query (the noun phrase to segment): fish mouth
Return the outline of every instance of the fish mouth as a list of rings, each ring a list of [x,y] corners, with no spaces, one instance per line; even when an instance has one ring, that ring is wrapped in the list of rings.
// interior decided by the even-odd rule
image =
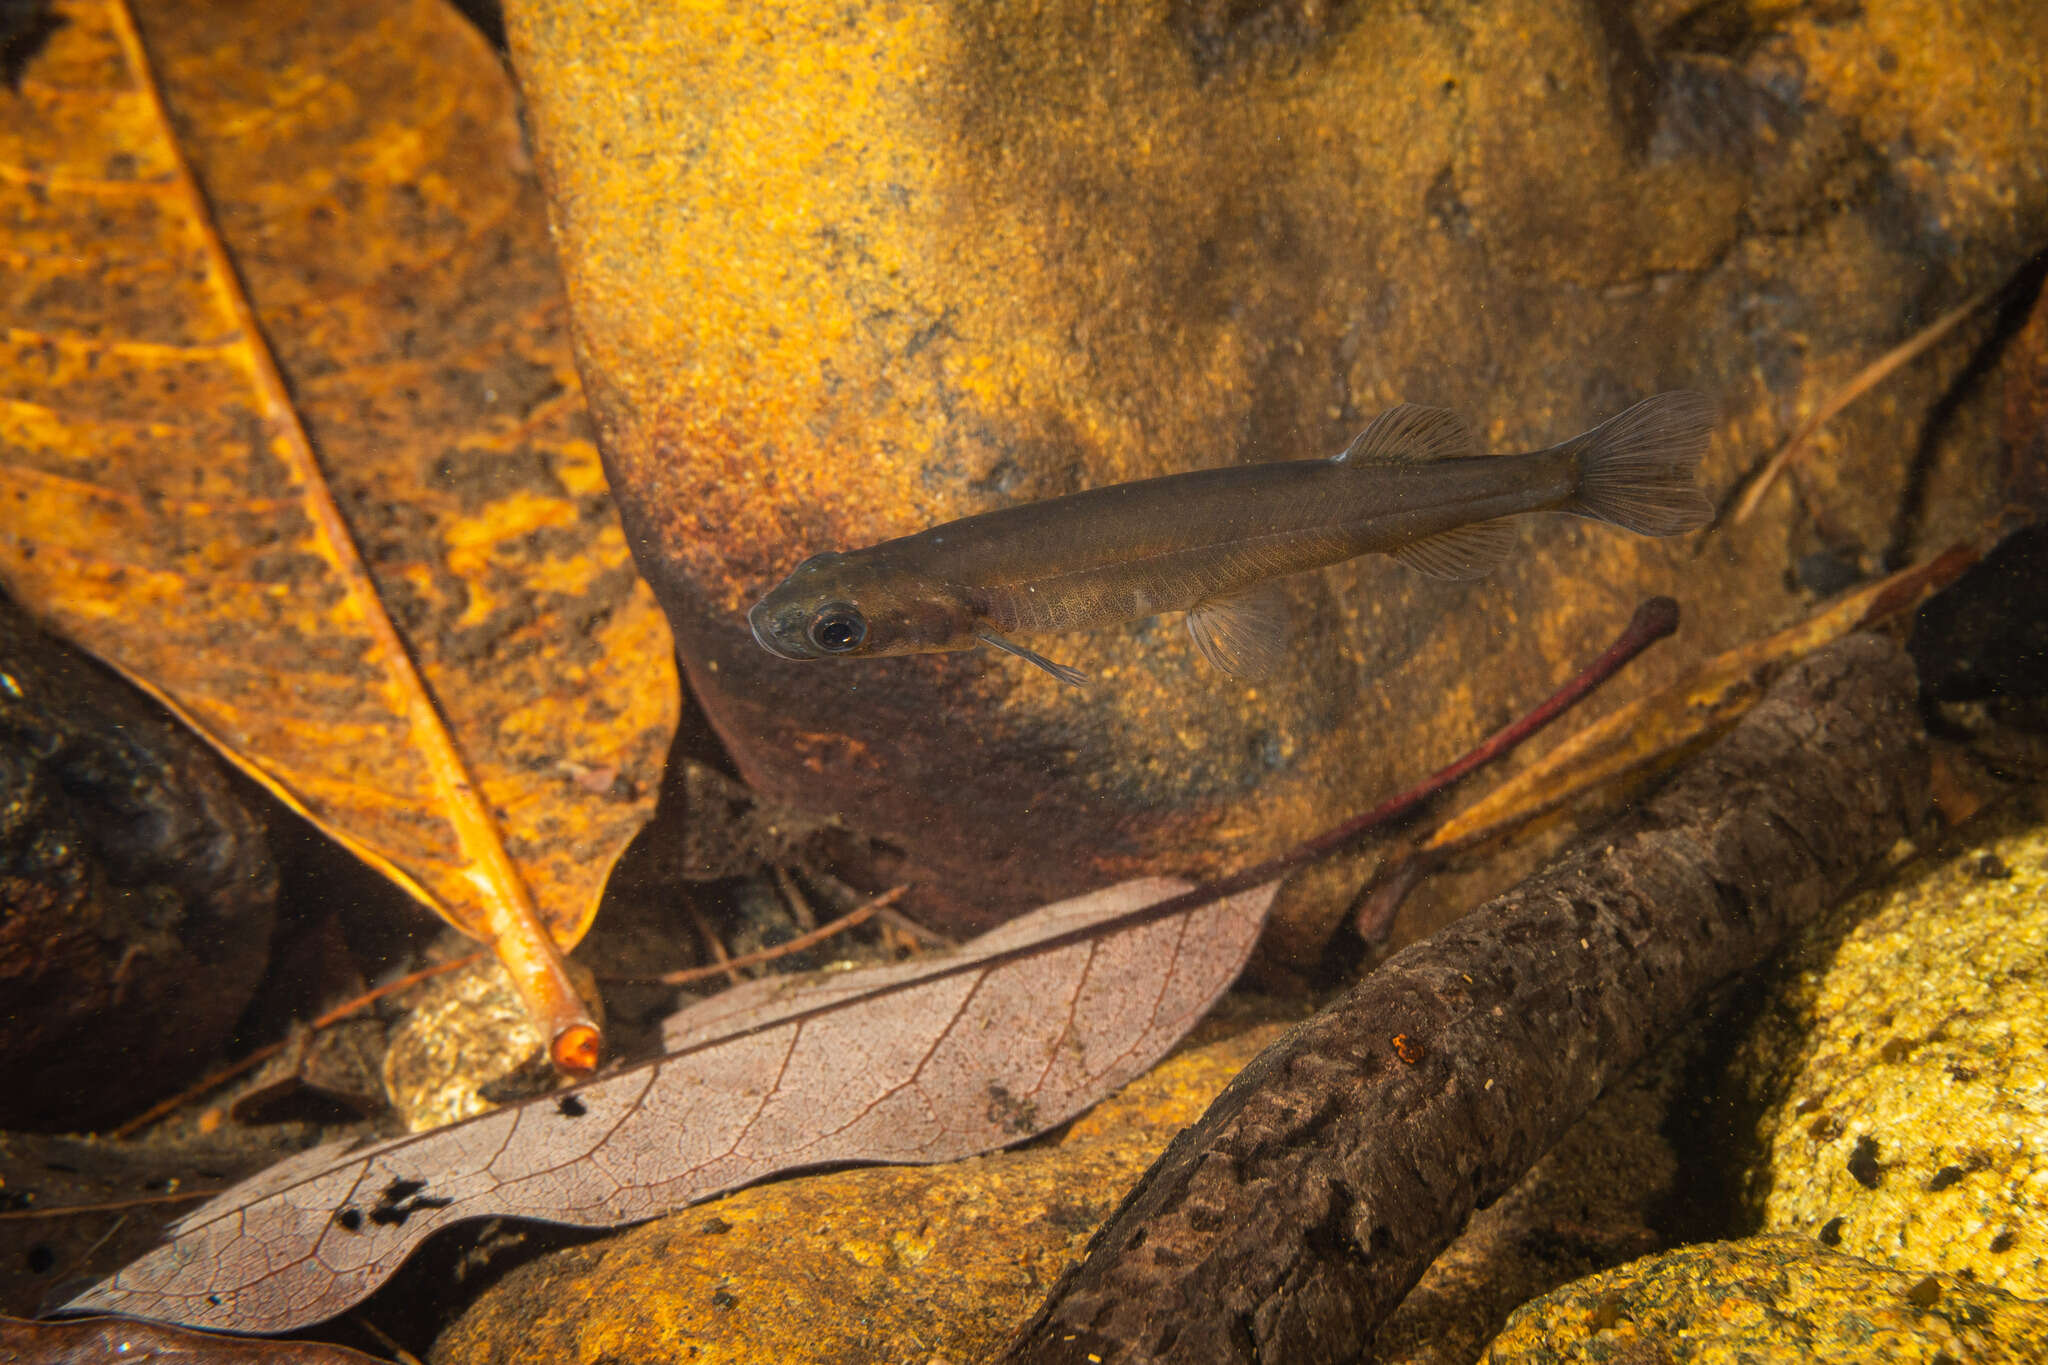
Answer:
[[[816,653],[809,650],[800,633],[792,635],[776,620],[768,599],[763,599],[748,612],[748,621],[752,635],[759,646],[771,654],[787,660],[804,661],[816,658]]]

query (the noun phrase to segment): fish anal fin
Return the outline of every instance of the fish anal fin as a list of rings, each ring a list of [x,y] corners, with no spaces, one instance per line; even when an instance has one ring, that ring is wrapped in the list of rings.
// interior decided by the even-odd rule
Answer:
[[[1271,672],[1283,654],[1288,632],[1287,598],[1276,582],[1266,582],[1229,594],[1199,602],[1187,612],[1187,628],[1202,656],[1212,665],[1232,677],[1256,678]]]
[[[1418,462],[1468,457],[1480,453],[1479,446],[1463,419],[1450,410],[1405,403],[1387,409],[1366,426],[1346,449],[1333,458],[1333,463],[1376,464]]]
[[[1415,571],[1433,577],[1448,579],[1472,579],[1484,576],[1504,560],[1516,544],[1517,534],[1510,518],[1502,518],[1453,528],[1389,552],[1394,558]]]

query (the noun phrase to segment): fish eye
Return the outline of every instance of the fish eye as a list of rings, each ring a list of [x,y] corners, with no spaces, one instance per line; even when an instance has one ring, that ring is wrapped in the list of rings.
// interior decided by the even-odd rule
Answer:
[[[812,644],[827,653],[843,653],[857,648],[865,639],[868,625],[858,610],[848,604],[834,603],[821,608],[811,620],[807,632]]]

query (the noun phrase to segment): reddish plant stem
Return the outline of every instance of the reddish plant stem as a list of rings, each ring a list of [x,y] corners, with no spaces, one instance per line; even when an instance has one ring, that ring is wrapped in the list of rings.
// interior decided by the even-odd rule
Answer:
[[[1309,840],[1285,854],[1174,898],[1175,910],[1191,908],[1247,890],[1339,850],[1372,831],[1403,818],[1479,768],[1506,755],[1590,694],[1650,645],[1674,632],[1679,622],[1679,605],[1669,597],[1657,596],[1640,604],[1626,627],[1608,648],[1549,698],[1456,761],[1351,820]]]
[[[1677,622],[1677,606],[1668,599],[1652,599],[1643,604],[1613,645],[1551,698],[1457,762],[1357,818],[1266,862],[1117,916],[994,953],[938,964],[916,979],[920,986],[959,975],[990,971],[1008,963],[1101,939],[1105,934],[1164,921],[1262,885],[1323,856],[1408,813],[1485,762],[1500,757],[1585,696],[1653,642],[1672,632]],[[878,998],[902,987],[897,983],[786,1015],[753,1027],[736,1029],[719,1040],[729,1042],[833,1013],[858,1000]]]

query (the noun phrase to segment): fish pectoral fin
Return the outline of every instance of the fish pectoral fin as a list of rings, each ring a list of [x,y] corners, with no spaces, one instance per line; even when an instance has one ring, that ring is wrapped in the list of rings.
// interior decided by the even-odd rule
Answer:
[[[1516,544],[1517,533],[1509,518],[1501,518],[1459,527],[1423,539],[1389,552],[1394,558],[1416,571],[1432,577],[1448,579],[1472,579],[1484,576],[1501,563]]]
[[[1201,654],[1210,664],[1229,675],[1241,678],[1257,678],[1271,671],[1283,654],[1288,631],[1287,598],[1276,583],[1268,582],[1198,603],[1187,612],[1187,628]]]
[[[1357,464],[1405,463],[1467,457],[1480,453],[1476,439],[1461,417],[1449,410],[1404,403],[1382,412],[1341,452],[1333,458],[1333,462]]]
[[[1037,666],[1061,682],[1078,688],[1087,686],[1088,679],[1086,674],[1074,668],[1054,662],[1033,650],[1009,641],[991,631],[980,631],[977,637],[984,642]]]

